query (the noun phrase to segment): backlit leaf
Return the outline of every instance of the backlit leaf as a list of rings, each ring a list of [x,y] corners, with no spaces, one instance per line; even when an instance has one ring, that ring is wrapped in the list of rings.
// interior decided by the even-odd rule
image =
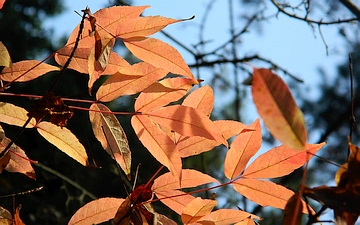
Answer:
[[[226,225],[233,224],[246,219],[248,218],[260,219],[262,219],[257,216],[244,211],[233,209],[219,209],[215,211],[214,211],[202,218],[198,221],[197,222],[204,225],[209,224],[206,222],[212,222],[217,225]]]
[[[2,71],[0,75],[0,79],[5,81],[9,81],[23,82],[32,80],[52,71],[57,71],[61,70],[57,67],[35,60],[24,60],[12,64],[12,67],[5,67]]]
[[[5,45],[0,41],[0,66],[9,67],[13,66],[12,65],[12,61],[9,53]],[[0,10],[1,8],[1,0],[0,2]]]
[[[221,143],[223,143],[226,147],[227,143],[220,133],[216,133],[217,129],[209,118],[194,108],[180,105],[174,105],[162,108],[146,113],[151,119],[164,126],[165,126],[178,133],[185,136],[199,136],[204,137],[208,139],[215,140]]]
[[[305,145],[305,149],[302,151],[291,149],[283,145],[274,148],[261,155],[255,159],[253,163],[249,165],[244,172],[243,177],[252,178],[271,178],[280,177],[288,174],[292,172],[296,169],[302,166],[320,149],[326,144],[322,143],[320,144],[309,144]]]
[[[161,69],[155,67],[145,62],[141,62],[136,64],[126,67],[119,68],[117,72],[109,77],[100,87],[96,95],[96,96],[99,101],[107,102],[113,100],[118,97],[125,95],[129,95],[138,93],[165,76],[167,72]]]
[[[135,37],[144,37],[149,36],[161,30],[167,26],[168,25],[174,23],[179,22],[182,20],[171,19],[173,18],[168,18],[160,16],[146,16],[148,17],[143,17],[135,18],[124,21],[121,23],[119,25],[116,32],[116,36],[122,39],[125,39]]]
[[[180,54],[176,49],[168,44],[157,39],[151,38],[141,38],[139,39],[129,40],[124,41],[125,46],[138,58],[155,66],[156,67],[161,68],[169,72],[180,75],[183,75],[191,79],[196,83],[197,82],[189,68]]]
[[[0,0],[0,8],[1,10],[6,0]]]
[[[140,93],[134,105],[135,111],[139,112],[143,112],[152,110],[166,105],[174,101],[176,101],[185,96],[187,92],[191,89],[194,84],[193,80],[184,78],[178,78],[168,78],[161,81],[153,84]]]
[[[207,85],[206,85],[195,90],[188,95],[184,100],[182,104],[182,105],[192,107],[198,110],[199,110],[206,115],[209,116],[213,108],[214,101],[214,97],[212,88]]]
[[[15,222],[12,224],[17,225],[25,225],[25,223],[21,220],[20,215],[21,203],[16,209],[14,215],[14,220],[13,222]]]
[[[188,169],[183,169],[182,171],[181,186],[180,185],[177,181],[177,179],[170,173],[169,172],[164,174],[160,176],[154,180],[154,184],[152,185],[152,189],[154,192],[168,190],[184,188],[198,187],[197,186],[209,183],[214,183],[212,182],[219,184],[217,180],[210,176],[206,174],[200,172],[196,170]]]
[[[105,105],[98,103],[93,103],[90,108],[89,115],[92,126],[93,131],[97,139],[110,156],[115,159],[127,176],[129,177],[131,170],[131,153],[126,135],[123,129],[118,120]]]
[[[233,188],[239,193],[243,195],[250,200],[262,206],[271,206],[277,208],[284,209],[288,200],[290,199],[294,192],[290,190],[285,187],[266,180],[248,179],[237,179],[233,184]],[[303,212],[307,214],[307,210],[305,204],[303,204]]]
[[[258,69],[254,68],[254,71],[252,85],[252,90],[253,100],[262,119],[272,135],[290,148],[299,149],[303,149],[307,140],[307,133],[304,118],[302,112],[297,106],[293,98],[287,85],[283,82],[281,78],[274,74],[270,70],[264,69]]]
[[[0,224],[3,225],[12,225],[13,220],[12,216],[10,212],[4,208],[0,206]]]
[[[197,197],[188,204],[184,209],[181,215],[182,222],[185,224],[193,223],[200,219],[202,217],[210,213],[212,210],[217,204],[216,200],[202,199],[199,197]]]
[[[29,113],[24,109],[22,108],[9,103],[0,102],[0,122],[6,123],[8,124],[17,126],[22,127],[28,119],[27,113]],[[26,127],[27,128],[31,128],[35,126],[36,122],[34,118],[32,118]]]
[[[161,191],[155,192],[155,194],[160,200],[163,203],[175,212],[180,215],[181,215],[183,210],[185,206],[189,204],[195,197],[184,192],[177,190],[169,190],[167,191]]]
[[[180,156],[175,144],[171,139],[152,122],[148,116],[144,115],[134,115],[131,120],[131,123],[134,130],[139,139],[142,143],[155,158],[162,164],[167,167],[174,176],[179,182],[181,179],[181,174],[182,164]]]
[[[114,217],[119,207],[125,199],[115,198],[101,198],[96,200],[95,200],[88,203],[75,212],[75,213],[70,220],[68,224],[71,225],[81,225],[96,224],[108,221]]]
[[[79,141],[75,135],[71,133],[72,132],[65,127],[61,128],[60,127],[48,122],[40,122],[37,126],[38,131],[45,139],[72,158],[80,163],[85,166],[87,165],[87,156],[86,151],[82,144]]]
[[[288,201],[284,210],[284,216],[282,221],[282,225],[300,225],[301,223],[302,211],[302,207],[301,196],[299,193],[295,193]]]
[[[228,179],[232,179],[238,177],[242,173],[251,157],[255,155],[260,148],[262,139],[261,130],[259,120],[258,118],[254,123],[247,127],[251,131],[245,131],[237,135],[232,143],[228,152],[227,153],[224,164],[224,171],[225,175]]]

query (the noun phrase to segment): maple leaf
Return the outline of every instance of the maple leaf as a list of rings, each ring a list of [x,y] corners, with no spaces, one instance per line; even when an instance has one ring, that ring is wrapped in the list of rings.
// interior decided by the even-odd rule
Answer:
[[[92,126],[93,131],[97,139],[110,156],[118,163],[129,179],[130,179],[131,165],[131,153],[126,135],[122,127],[117,119],[111,112],[109,108],[102,104],[97,104],[93,103],[90,107],[89,115]]]
[[[254,68],[254,71],[252,83],[252,92],[253,100],[260,115],[272,135],[290,148],[297,149],[303,149],[307,140],[307,133],[304,118],[302,112],[297,106],[286,84],[282,80],[281,78],[274,74],[270,70],[264,69],[258,69]]]

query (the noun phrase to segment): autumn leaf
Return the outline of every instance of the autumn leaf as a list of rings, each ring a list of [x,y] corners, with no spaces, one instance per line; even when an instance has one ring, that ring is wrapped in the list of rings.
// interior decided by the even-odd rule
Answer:
[[[12,216],[10,212],[4,208],[0,206],[0,224],[5,225],[12,225],[13,220]]]
[[[65,127],[61,128],[51,123],[47,122],[40,122],[37,126],[38,131],[45,139],[72,158],[80,163],[85,166],[87,165],[87,159],[88,159],[85,148],[83,146],[79,141],[75,135],[69,130]]]
[[[244,211],[233,209],[219,209],[215,211],[214,211],[197,221],[197,223],[203,224],[205,225],[209,223],[209,222],[213,222],[213,224],[220,225],[227,225],[236,223],[240,221],[246,220],[247,218],[260,220],[261,218],[257,216]]]
[[[157,67],[165,70],[172,73],[185,76],[193,80],[195,84],[199,83],[197,82],[189,68],[180,54],[176,49],[168,44],[157,39],[151,38],[139,38],[137,39],[132,39],[124,40],[125,45],[136,57]]]
[[[0,8],[1,10],[6,0],[0,0]]]
[[[145,62],[141,62],[130,66],[119,68],[117,72],[109,77],[100,87],[97,92],[96,97],[98,101],[108,102],[113,100],[120,96],[127,95],[135,94],[145,89],[165,76],[167,72],[161,69],[155,67]]]
[[[191,89],[194,84],[193,80],[190,79],[177,77],[178,78],[170,78],[164,79],[159,82],[153,84],[141,92],[136,101],[134,107],[136,112],[144,112],[159,108],[168,104],[172,102],[176,101],[185,96],[187,92]]]
[[[92,126],[93,131],[95,136],[102,146],[113,159],[115,159],[127,176],[130,178],[131,168],[131,153],[126,135],[122,127],[117,119],[105,105],[99,103],[95,103],[90,106],[89,116]]]
[[[186,97],[182,103],[183,106],[187,106],[192,107],[202,112],[205,116],[210,116],[214,103],[214,97],[212,88],[207,85],[197,89],[192,92]]]
[[[175,212],[180,215],[181,215],[183,210],[185,206],[189,204],[195,197],[184,192],[177,190],[169,190],[165,191],[161,191],[155,192],[155,194],[159,200]]]
[[[289,147],[295,149],[299,150],[304,148],[307,140],[307,133],[304,118],[302,112],[297,106],[293,98],[287,85],[283,82],[281,78],[274,74],[270,70],[264,69],[258,69],[254,68],[254,71],[252,85],[252,90],[253,100],[257,108],[258,112],[273,136]]]
[[[27,113],[28,113],[26,110],[22,108],[9,103],[1,102],[0,103],[0,122],[6,123],[8,124],[17,126],[22,127],[28,119]],[[36,121],[33,117],[28,124],[27,123],[26,128],[31,128],[35,126],[36,122]]]
[[[14,221],[13,221],[14,223],[12,224],[17,225],[25,225],[25,223],[21,220],[20,215],[20,210],[22,206],[21,207],[21,203],[16,209],[14,215]]]
[[[9,53],[5,45],[0,41],[0,66],[9,67],[10,69],[12,65],[12,61]],[[4,2],[0,1],[0,10],[2,6],[2,5]],[[1,76],[0,78],[1,80]]]
[[[148,17],[143,17],[135,18],[124,21],[118,25],[117,32],[116,30],[116,35],[117,37],[122,39],[126,39],[134,37],[144,37],[149,36],[157,32],[158,32],[167,26],[167,25],[178,22],[180,22],[183,20],[178,20],[170,18],[168,18],[160,16],[146,16]]]
[[[180,185],[175,176],[174,178],[171,172],[170,174],[169,172],[162,175],[155,179],[153,184],[152,189],[155,193],[159,191],[161,192],[161,191],[177,189],[196,187],[200,185],[206,184],[209,183],[215,183],[220,184],[216,179],[206,174],[202,173],[199,171],[191,169],[183,169],[182,171],[182,175]]]
[[[285,209],[286,203],[290,199],[294,192],[290,190],[285,187],[266,180],[248,179],[239,179],[233,182],[233,186],[234,190],[243,195],[250,200],[262,206],[271,206],[276,208]],[[303,213],[307,213],[306,203],[303,203]]]
[[[246,128],[250,131],[245,131],[238,134],[232,143],[228,152],[227,153],[224,164],[224,172],[226,177],[230,180],[237,177],[242,173],[251,157],[255,155],[258,150],[260,149],[262,140],[260,123],[258,118],[254,123]]]
[[[284,210],[284,216],[282,222],[283,225],[299,225],[301,224],[302,212],[302,207],[301,196],[299,193],[295,193],[288,201]]]
[[[193,200],[187,205],[185,207],[181,215],[182,222],[185,224],[193,223],[197,221],[202,217],[210,213],[212,210],[217,204],[216,200],[203,199],[199,197],[198,197]]]
[[[90,202],[85,205],[78,210],[71,218],[68,224],[71,225],[81,225],[96,224],[100,223],[105,222],[113,218],[114,218],[115,214],[120,206],[124,200],[125,199],[117,198],[113,198],[107,197],[109,198],[101,198]]]
[[[242,177],[253,178],[274,178],[283,176],[289,174],[298,168],[302,166],[319,150],[326,144],[323,143],[319,144],[307,144],[302,152],[282,145],[274,148],[261,155],[254,160],[252,164],[247,167]]]
[[[24,60],[12,64],[12,67],[5,67],[2,71],[0,75],[0,79],[5,81],[14,82],[12,81],[19,82],[24,82],[32,80],[46,74],[46,73],[54,71],[58,71],[60,70],[59,68],[36,60]]]
[[[131,123],[134,130],[139,139],[142,143],[154,157],[157,160],[162,164],[167,167],[174,176],[180,183],[181,177],[181,172],[182,164],[180,156],[175,144],[171,139],[152,122],[148,116],[144,115],[134,115],[131,120]]]

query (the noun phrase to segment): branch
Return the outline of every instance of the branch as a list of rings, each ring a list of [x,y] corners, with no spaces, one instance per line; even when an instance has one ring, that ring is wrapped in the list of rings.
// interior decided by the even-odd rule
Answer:
[[[348,0],[340,0],[341,3],[347,8],[356,16],[359,21],[360,19],[360,10],[352,1]]]

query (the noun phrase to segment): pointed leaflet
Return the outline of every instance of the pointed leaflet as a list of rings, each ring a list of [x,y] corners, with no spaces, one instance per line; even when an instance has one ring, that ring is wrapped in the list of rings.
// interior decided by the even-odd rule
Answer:
[[[264,69],[259,69],[254,68],[254,71],[252,85],[252,90],[253,100],[257,108],[258,112],[273,136],[289,147],[296,149],[303,149],[307,140],[307,133],[304,118],[302,112],[297,106],[293,98],[287,85],[283,82],[281,78],[274,74],[270,70]]]
[[[138,93],[165,76],[167,73],[166,71],[155,67],[150,64],[143,62],[141,62],[130,66],[124,67],[119,68],[117,72],[108,78],[100,87],[97,92],[96,97],[98,101],[108,102],[117,98],[123,95],[129,95]]]
[[[66,127],[60,128],[60,127],[48,122],[40,122],[37,126],[38,131],[45,139],[72,158],[80,163],[85,166],[87,165],[87,156],[85,148],[83,146],[79,141],[76,136],[69,131]]]
[[[112,158],[115,157],[116,162],[117,162],[128,177],[130,176],[131,168],[131,153],[126,135],[118,120],[105,105],[97,103],[93,103],[90,108],[89,115],[92,126],[93,131],[97,139],[103,147]]]
[[[182,103],[182,105],[192,107],[200,111],[206,115],[206,116],[210,116],[211,112],[213,108],[214,101],[214,97],[212,88],[207,85],[197,89],[192,92],[186,97]]]
[[[117,29],[118,25],[125,20],[138,17],[144,9],[148,8],[148,6],[113,6],[113,7],[101,9],[93,14],[96,19],[97,24],[103,28],[97,26],[97,30],[100,36],[107,35],[109,31],[111,34],[115,34]],[[89,22],[85,21],[84,26],[78,48],[77,48],[74,59],[70,62],[69,68],[77,70],[82,73],[87,73],[87,59],[91,49],[92,49],[95,44],[94,37],[90,36],[91,26]],[[55,59],[58,64],[62,66],[64,65],[70,55],[75,43],[79,30],[79,24],[73,31],[70,36],[66,44],[62,49],[58,50],[55,55]],[[86,69],[81,71],[79,70],[79,66]],[[86,59],[85,63],[77,59]],[[82,54],[80,58],[77,57],[78,53]]]
[[[116,36],[122,39],[125,39],[135,37],[144,37],[149,36],[161,30],[172,23],[180,22],[183,20],[178,20],[170,18],[168,18],[160,16],[146,16],[148,17],[143,17],[135,18],[124,21],[121,23],[119,25],[116,32]]]
[[[148,116],[142,115],[134,115],[131,120],[132,126],[139,139],[142,143],[155,158],[162,164],[167,167],[174,176],[179,182],[181,179],[181,174],[182,164],[180,156],[178,151],[173,141],[150,120]]]
[[[202,199],[199,197],[197,197],[187,205],[186,206],[183,211],[181,215],[182,222],[185,224],[188,224],[196,222],[198,220],[202,217],[210,213],[212,210],[217,204],[216,200]]]
[[[22,108],[9,103],[0,102],[0,122],[6,123],[8,124],[17,126],[22,127],[28,119],[27,113],[29,113],[24,109]],[[31,128],[35,126],[36,122],[36,121],[33,117],[27,125],[26,128]]]
[[[193,80],[185,78],[178,77],[176,78],[169,78],[165,79],[153,84],[140,93],[134,105],[135,111],[140,112],[150,111],[154,109],[159,108],[172,102],[176,101],[185,96],[187,92],[191,89],[194,84]]]
[[[230,180],[237,177],[241,174],[251,157],[255,155],[260,148],[262,139],[260,124],[258,118],[254,123],[247,127],[251,130],[243,132],[238,134],[232,143],[228,152],[227,153],[224,164],[224,172],[226,177]]]
[[[274,148],[261,155],[254,160],[253,163],[248,166],[244,172],[243,177],[252,178],[271,178],[280,177],[289,174],[306,163],[314,154],[326,144],[323,143],[319,144],[307,144],[302,152],[294,149],[291,149],[283,145]]]
[[[257,216],[244,211],[233,209],[219,209],[215,211],[214,211],[197,221],[197,223],[204,224],[204,225],[208,224],[212,222],[217,225],[226,225],[233,224],[246,219],[247,218],[262,219]]]
[[[159,200],[175,212],[180,215],[181,215],[183,210],[185,206],[189,204],[195,197],[184,192],[177,190],[171,190],[167,191],[155,192],[156,195]]]
[[[136,39],[132,39],[124,40],[125,45],[136,57],[157,67],[178,75],[183,75],[191,79],[196,83],[198,83],[194,77],[189,68],[180,54],[176,49],[168,44],[157,39],[151,38],[140,38]]]
[[[168,190],[194,187],[205,184],[214,182],[215,183],[220,184],[217,180],[206,174],[200,172],[196,170],[188,169],[183,169],[182,171],[181,186],[180,185],[176,178],[170,173],[169,172],[164,174],[160,176],[154,180],[154,184],[152,185],[152,189],[154,192]]]
[[[0,66],[9,67],[11,67],[12,63],[12,61],[9,53],[5,45],[0,41]],[[0,4],[1,6],[1,2]]]
[[[208,139],[215,140],[227,146],[226,140],[218,133],[216,128],[210,119],[202,113],[191,107],[184,106],[180,105],[173,105],[166,107],[162,108],[146,113],[151,119],[164,126],[165,126],[178,133],[185,136],[197,136],[204,137]]]
[[[59,68],[36,60],[24,60],[12,64],[12,67],[5,67],[2,71],[0,75],[0,79],[2,80],[11,82],[12,81],[20,82],[24,82],[32,80],[45,74],[52,71],[59,71]]]
[[[75,213],[71,218],[68,224],[71,225],[78,225],[97,224],[108,221],[114,217],[117,211],[117,210],[124,200],[125,199],[115,198],[101,198],[96,200],[95,200],[88,203],[75,212]]]
[[[290,190],[285,187],[266,180],[248,179],[239,179],[233,182],[233,186],[234,190],[243,195],[250,200],[262,206],[271,206],[277,208],[284,209],[288,200],[290,199],[294,192]],[[303,203],[303,213],[307,213],[306,203]]]

